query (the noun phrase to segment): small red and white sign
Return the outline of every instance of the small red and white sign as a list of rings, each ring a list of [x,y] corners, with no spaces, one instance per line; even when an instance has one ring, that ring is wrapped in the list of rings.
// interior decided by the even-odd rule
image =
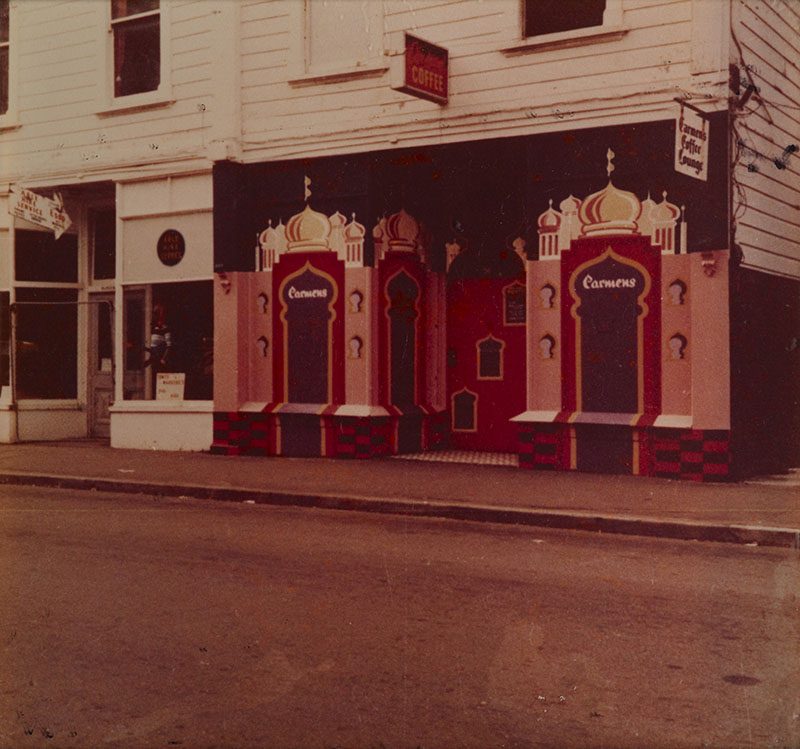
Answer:
[[[35,224],[53,230],[56,239],[60,238],[71,225],[71,220],[64,209],[60,196],[57,194],[54,199],[47,198],[27,189],[18,187],[12,187],[8,206],[9,214]]]
[[[404,64],[402,81],[393,86],[396,90],[444,105],[448,100],[448,50],[442,47],[420,39],[406,32],[405,37]]]
[[[185,382],[185,373],[157,373],[156,400],[177,401],[182,401],[184,398]]]

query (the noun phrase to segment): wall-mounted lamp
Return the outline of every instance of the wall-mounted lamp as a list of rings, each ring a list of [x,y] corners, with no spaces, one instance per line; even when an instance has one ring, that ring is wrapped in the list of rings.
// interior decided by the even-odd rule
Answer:
[[[717,268],[715,255],[711,252],[703,252],[701,255],[701,263],[704,274],[710,277],[715,275]]]

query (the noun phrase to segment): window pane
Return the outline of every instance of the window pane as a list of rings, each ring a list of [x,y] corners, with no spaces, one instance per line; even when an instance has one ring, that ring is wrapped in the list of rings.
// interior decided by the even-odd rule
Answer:
[[[0,292],[0,385],[9,385],[10,334],[10,292]]]
[[[457,431],[471,431],[475,429],[475,403],[476,397],[472,393],[466,392],[457,393],[453,398],[453,421],[452,428]]]
[[[160,25],[158,16],[153,16],[114,25],[115,73],[115,96],[125,96],[158,89],[160,81]]]
[[[310,69],[316,70],[345,65],[349,66],[364,62],[381,54],[380,43],[380,4],[372,0],[348,0],[344,2],[317,2],[313,0],[307,4],[309,29],[308,65]]]
[[[16,385],[18,398],[77,398],[77,298],[77,292],[72,290],[19,288],[17,294],[16,320],[17,366]]]
[[[534,36],[602,25],[605,6],[605,0],[525,0],[525,36]]]
[[[109,305],[104,303],[96,304],[94,310],[96,325],[96,367],[101,371],[103,364],[103,360],[110,360],[113,356],[113,343],[112,326],[113,308]]]
[[[115,211],[99,211],[93,214],[94,229],[93,234],[93,276],[95,280],[104,279],[113,279],[115,275],[116,251],[115,252],[116,218]]]
[[[502,344],[498,341],[491,339],[479,343],[479,377],[484,378],[500,378],[502,369],[501,366],[501,352]]]
[[[0,42],[9,42],[9,0],[0,0]]]
[[[504,307],[504,320],[505,324],[524,324],[526,321],[526,290],[524,286],[515,284],[509,287],[505,290]]]
[[[15,234],[15,259],[16,279],[21,281],[78,282],[78,265],[77,261],[78,249],[77,235],[65,234],[57,241],[52,233],[18,229]]]
[[[0,114],[4,114],[8,111],[9,91],[9,50],[6,45],[5,47],[0,47]]]
[[[143,367],[146,355],[144,290],[139,289],[125,289],[123,307],[124,351],[124,371],[123,382],[124,400],[136,400],[143,399],[145,395],[145,383]]]
[[[116,19],[150,11],[159,9],[159,0],[112,0],[112,18]]]
[[[161,372],[182,373],[186,374],[184,398],[188,400],[211,400],[213,396],[213,287],[210,281],[152,285],[151,329],[146,331],[143,289],[125,290],[124,313],[124,330],[125,360],[124,390],[126,399],[154,398],[157,374]]]

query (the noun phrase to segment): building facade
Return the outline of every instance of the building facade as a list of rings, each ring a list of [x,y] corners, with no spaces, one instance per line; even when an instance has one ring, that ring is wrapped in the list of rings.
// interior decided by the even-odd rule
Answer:
[[[0,279],[5,357],[0,423],[4,441],[108,435],[113,446],[205,450],[228,454],[364,457],[443,448],[517,454],[521,466],[723,480],[798,463],[799,146],[800,142],[799,8],[776,0],[559,0],[392,0],[90,1],[40,4],[5,0],[0,55],[6,93],[0,123]],[[19,206],[24,190],[60,202],[72,223],[60,239]]]

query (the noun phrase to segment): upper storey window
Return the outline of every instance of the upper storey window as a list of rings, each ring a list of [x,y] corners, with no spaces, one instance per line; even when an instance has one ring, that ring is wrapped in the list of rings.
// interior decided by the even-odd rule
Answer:
[[[9,21],[9,0],[0,0],[0,115],[7,113],[9,106],[9,42],[10,36],[9,32],[10,28]]]
[[[508,54],[545,51],[582,45],[615,41],[622,38],[628,30],[623,21],[622,0],[521,0],[521,25],[517,27],[520,41],[502,51]]]
[[[524,29],[526,38],[598,26],[602,26],[604,22],[604,13],[606,9],[606,0],[524,0]]]
[[[378,74],[387,67],[384,57],[383,0],[302,0],[290,4],[297,16],[297,32],[294,36],[294,69],[290,83],[319,82],[363,75]]]
[[[158,90],[161,81],[161,22],[159,0],[111,0],[111,22],[113,34],[114,78],[114,97],[121,97]]]

